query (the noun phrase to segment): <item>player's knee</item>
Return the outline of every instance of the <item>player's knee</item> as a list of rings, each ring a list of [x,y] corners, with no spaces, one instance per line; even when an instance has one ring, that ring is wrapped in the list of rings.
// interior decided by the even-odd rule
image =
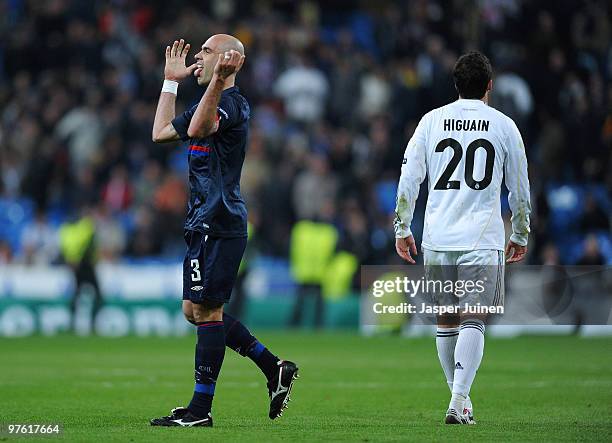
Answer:
[[[461,324],[460,328],[462,330],[466,328],[470,328],[478,330],[484,335],[485,333],[486,325],[485,320],[486,322],[486,316],[480,316],[476,315],[472,316],[463,317],[463,315],[461,319]]]
[[[462,315],[460,319],[461,321],[461,326],[465,323],[470,323],[470,322],[479,324],[486,325],[487,321],[487,315],[483,314],[469,314],[467,315]]]
[[[206,300],[201,303],[197,304],[192,302],[193,313],[193,317],[196,323],[199,323],[209,321],[223,321],[223,302],[209,301]]]
[[[195,319],[193,315],[193,309],[192,304],[191,302],[187,300],[183,300],[182,307],[182,311],[187,321],[193,324],[195,324]]]
[[[460,319],[459,315],[450,315],[446,314],[448,315],[438,315],[437,318],[437,323],[438,327],[447,327],[445,328],[458,327],[460,324]]]

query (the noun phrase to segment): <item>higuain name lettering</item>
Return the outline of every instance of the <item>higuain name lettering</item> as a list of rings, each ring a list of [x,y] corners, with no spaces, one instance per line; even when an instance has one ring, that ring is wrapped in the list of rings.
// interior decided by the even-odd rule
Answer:
[[[481,119],[477,120],[467,120],[444,119],[443,124],[444,131],[488,131],[490,121]]]

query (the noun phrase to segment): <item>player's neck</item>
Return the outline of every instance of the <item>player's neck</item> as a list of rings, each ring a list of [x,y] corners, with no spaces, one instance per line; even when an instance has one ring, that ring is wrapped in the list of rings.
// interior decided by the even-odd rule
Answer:
[[[235,86],[235,75],[233,75],[223,80],[223,91]],[[209,85],[214,82],[221,81],[222,79],[218,77],[214,76],[213,76],[209,82],[209,83],[205,84],[203,88],[208,88]]]
[[[224,84],[223,89],[224,90],[231,88],[235,86],[235,77],[236,79],[235,73],[224,80]]]
[[[235,78],[231,78],[230,80],[229,78],[225,80],[223,90],[225,90],[235,86]]]
[[[488,101],[489,95],[487,92],[482,98],[478,99],[467,99],[459,95],[459,99],[462,100],[472,100],[481,101],[485,104],[488,105],[489,99]]]

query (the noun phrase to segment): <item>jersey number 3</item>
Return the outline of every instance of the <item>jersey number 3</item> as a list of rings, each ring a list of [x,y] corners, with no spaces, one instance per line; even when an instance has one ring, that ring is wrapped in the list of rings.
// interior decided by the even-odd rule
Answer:
[[[466,184],[471,188],[475,190],[483,190],[491,184],[495,155],[495,150],[492,144],[486,139],[477,139],[469,144],[466,151],[465,178]],[[439,142],[435,149],[435,152],[443,152],[449,147],[453,149],[453,156],[434,187],[435,190],[443,190],[460,189],[460,182],[456,180],[449,180],[455,170],[460,162],[463,155],[463,150],[461,144],[456,140],[452,138],[448,138]],[[473,177],[475,158],[475,153],[478,148],[483,148],[486,153],[485,175],[481,180],[477,181]]]

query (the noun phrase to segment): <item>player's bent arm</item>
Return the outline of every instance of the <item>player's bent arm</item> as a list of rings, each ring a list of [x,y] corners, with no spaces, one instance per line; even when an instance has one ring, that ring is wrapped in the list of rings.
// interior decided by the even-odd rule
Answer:
[[[512,233],[510,240],[520,246],[526,246],[528,242],[528,236],[530,232],[530,218],[531,208],[527,161],[524,144],[519,131],[513,121],[511,125],[506,147],[507,155],[505,161],[505,183],[509,191],[508,200],[511,212]]]
[[[172,124],[173,123],[169,123],[156,132],[157,131],[153,130],[152,141],[156,143],[163,143],[180,140],[180,137],[176,130]]]
[[[224,80],[215,74],[212,78],[204,94],[201,99],[191,120],[187,132],[188,136],[192,138],[203,138],[217,131],[218,127],[217,107],[219,103],[224,87]]]
[[[420,123],[415,131],[413,136],[407,145],[402,165],[396,200],[396,206],[395,210],[396,216],[394,223],[395,234],[396,238],[405,238],[412,235],[410,228],[416,201],[419,193],[420,186],[426,175],[426,161],[424,131],[422,123]]]
[[[161,143],[175,141],[181,138],[171,123],[175,116],[175,107],[176,95],[168,92],[161,92],[156,111],[152,132],[152,141],[156,143]]]

